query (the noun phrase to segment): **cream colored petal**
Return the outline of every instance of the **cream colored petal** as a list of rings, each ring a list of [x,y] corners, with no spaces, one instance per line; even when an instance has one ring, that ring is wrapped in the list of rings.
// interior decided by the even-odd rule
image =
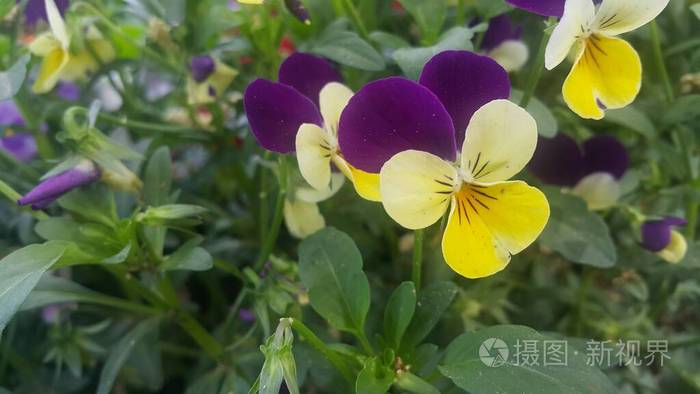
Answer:
[[[301,186],[297,188],[295,194],[296,198],[305,202],[316,203],[327,200],[337,193],[342,188],[346,178],[344,174],[336,172],[332,172],[331,175],[330,187],[324,191],[320,191],[311,187]]]
[[[617,35],[632,31],[650,22],[658,16],[666,7],[669,3],[669,0],[603,0],[597,12],[593,25],[593,30],[611,36]]]
[[[353,91],[344,85],[337,82],[331,82],[324,86],[319,95],[320,110],[326,125],[326,129],[337,139],[337,131],[340,117],[344,109],[353,95]]]
[[[432,154],[420,151],[409,150],[397,154],[383,165],[380,175],[380,187],[383,206],[389,215],[399,224],[409,229],[418,229],[427,227],[439,220],[448,208],[451,197],[455,190],[458,181],[457,170],[449,163]]]
[[[616,205],[621,195],[620,183],[609,173],[599,172],[588,175],[585,177],[572,189],[572,193],[580,197],[586,201],[590,210],[603,210],[608,209]]]
[[[55,0],[45,0],[45,7],[49,24],[51,28],[52,33],[61,44],[64,49],[67,49],[70,45],[70,41],[66,27],[62,17],[54,1]]]
[[[503,67],[507,72],[514,72],[519,70],[526,64],[529,57],[529,50],[526,44],[521,41],[513,40],[507,40],[487,54]]]
[[[317,204],[313,203],[309,203],[299,200],[293,201],[285,200],[284,211],[285,224],[290,234],[295,237],[301,239],[306,237],[325,227],[325,220],[319,210]]]
[[[299,129],[296,135],[296,150],[299,167],[302,176],[308,184],[320,191],[328,191],[331,177],[331,162],[333,154],[332,147],[328,134],[321,128],[314,124],[302,124]]]
[[[684,236],[676,230],[672,230],[671,235],[671,240],[668,246],[656,254],[660,257],[666,261],[673,264],[680,263],[685,257],[687,253],[688,247],[687,242]]]
[[[498,182],[507,180],[522,170],[533,156],[537,143],[537,125],[535,120],[526,110],[507,100],[495,100],[481,107],[473,116],[467,128],[466,137],[462,150],[462,168],[467,174],[471,174],[476,181],[484,183]]]
[[[545,65],[547,69],[551,70],[561,63],[568,55],[575,43],[579,39],[588,32],[595,16],[595,8],[593,0],[567,0],[563,16],[555,28],[550,38],[546,48],[545,57]]]
[[[38,36],[30,43],[29,47],[29,51],[33,54],[39,56],[46,56],[50,53],[57,49],[62,48],[60,42],[55,38],[53,34],[48,32],[42,34]]]

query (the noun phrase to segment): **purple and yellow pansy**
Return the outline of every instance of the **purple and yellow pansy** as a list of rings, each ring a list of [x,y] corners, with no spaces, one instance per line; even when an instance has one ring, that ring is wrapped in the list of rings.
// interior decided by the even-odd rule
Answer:
[[[642,225],[641,230],[642,246],[646,249],[656,254],[665,261],[675,264],[681,262],[687,253],[688,247],[686,239],[677,229],[688,224],[686,220],[682,218],[669,216],[661,219],[646,220]]]
[[[514,72],[520,70],[526,63],[529,57],[529,49],[525,43],[521,40],[522,36],[522,26],[515,26],[508,14],[502,14],[489,20],[488,27],[484,35],[481,45],[481,50],[487,55],[495,60],[508,72]]]

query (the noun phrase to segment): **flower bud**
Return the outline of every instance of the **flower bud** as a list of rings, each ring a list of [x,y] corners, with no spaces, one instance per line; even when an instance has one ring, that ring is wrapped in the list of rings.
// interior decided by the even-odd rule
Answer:
[[[686,241],[682,234],[681,234],[673,228],[684,226],[688,223],[685,219],[674,217],[668,217],[661,220],[648,220],[644,222],[641,229],[642,245],[645,249],[655,253],[664,260],[671,263],[679,263],[686,255],[688,246]]]
[[[111,168],[103,168],[102,180],[117,190],[132,192],[137,192],[141,189],[143,185],[140,179],[131,171],[119,161],[115,160],[112,164]]]
[[[215,61],[212,57],[207,55],[201,56],[196,56],[191,59],[190,66],[190,70],[193,78],[196,82],[200,83],[204,81],[215,71],[216,65]]]
[[[303,4],[301,0],[285,0],[285,5],[289,12],[294,16],[300,21],[305,24],[309,25],[311,24],[310,15],[308,11]]]
[[[91,160],[83,160],[76,166],[68,170],[47,178],[28,193],[17,201],[19,205],[31,205],[32,209],[36,210],[43,209],[63,195],[74,189],[97,181],[100,177],[100,170]]]

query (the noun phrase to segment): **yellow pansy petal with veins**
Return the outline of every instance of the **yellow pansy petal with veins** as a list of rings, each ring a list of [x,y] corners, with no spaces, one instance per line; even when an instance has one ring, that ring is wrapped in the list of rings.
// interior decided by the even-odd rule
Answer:
[[[331,177],[331,161],[334,153],[330,137],[325,130],[314,124],[302,124],[299,129],[296,136],[296,150],[299,167],[301,174],[308,184],[318,190],[328,190]]]
[[[610,36],[613,36],[632,31],[650,22],[658,16],[666,7],[669,3],[669,0],[604,0],[597,11],[593,26],[593,30]]]
[[[291,201],[285,200],[283,212],[287,228],[291,235],[297,238],[304,238],[325,227],[325,219],[321,214],[316,203],[310,203],[299,200]]]
[[[37,78],[32,88],[32,92],[39,94],[46,93],[53,89],[61,76],[63,70],[69,61],[69,54],[61,47],[55,47],[52,51],[45,55],[44,55]]]
[[[545,65],[547,69],[551,70],[561,63],[568,55],[574,45],[589,28],[595,17],[595,8],[592,0],[567,0],[565,4],[565,10],[562,18],[553,31],[546,48],[545,57]]]
[[[524,181],[498,183],[489,185],[465,184],[453,198],[450,217],[443,237],[442,246],[443,254],[448,265],[460,275],[470,278],[479,278],[489,276],[502,270],[509,263],[511,256],[520,252],[535,241],[546,225],[550,212],[548,203],[543,193],[537,189],[529,186]]]
[[[585,42],[575,64],[565,82],[563,88],[564,99],[570,108],[581,117],[593,119],[602,119],[604,115],[604,108],[612,109],[625,107],[634,101],[641,87],[642,67],[639,56],[632,46],[624,40],[597,35],[592,35]]]
[[[380,175],[380,183],[382,202],[386,211],[397,223],[409,229],[418,229],[427,227],[439,220],[448,208],[451,197],[459,180],[457,171],[451,164],[432,154],[420,151],[408,150],[397,154],[383,165]]]
[[[472,176],[478,182],[494,182],[507,180],[522,170],[533,156],[537,143],[537,125],[535,120],[528,112],[507,100],[495,100],[481,107],[473,116],[467,128],[466,137],[462,150],[462,169],[468,176]]]
[[[324,120],[327,132],[328,132],[335,138],[337,138],[337,130],[341,114],[354,94],[353,91],[344,85],[336,82],[331,82],[324,86],[319,95],[320,111]]]

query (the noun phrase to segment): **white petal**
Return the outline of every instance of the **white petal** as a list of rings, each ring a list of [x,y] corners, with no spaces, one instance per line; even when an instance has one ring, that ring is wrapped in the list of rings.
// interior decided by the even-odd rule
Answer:
[[[65,24],[55,3],[54,0],[45,0],[45,7],[50,27],[53,34],[63,47],[64,48],[68,48],[70,44],[69,37],[66,28]]]
[[[337,131],[340,117],[344,109],[353,95],[353,91],[344,85],[336,82],[332,82],[324,86],[324,87],[320,92],[319,100],[320,110],[327,128],[335,138],[337,136]]]
[[[666,7],[669,4],[669,0],[604,0],[599,8],[593,25],[593,29],[604,34],[612,36],[622,34],[636,29],[650,22],[658,16]]]
[[[338,192],[344,184],[346,178],[344,174],[336,172],[331,174],[330,187],[324,191],[320,191],[314,188],[301,186],[297,188],[295,194],[296,198],[305,202],[316,203],[327,200]]]
[[[380,173],[380,186],[382,202],[387,213],[399,224],[409,229],[418,229],[427,227],[438,221],[447,210],[458,181],[457,170],[449,163],[432,154],[420,151],[408,150],[397,154],[384,164]]]
[[[549,71],[558,65],[566,58],[575,42],[585,33],[589,30],[595,16],[595,7],[592,0],[567,0],[563,17],[555,28],[550,38],[546,48],[545,59],[545,66]]]
[[[537,143],[537,125],[535,120],[526,110],[507,100],[495,100],[481,107],[473,116],[467,128],[466,137],[462,150],[462,168],[467,174],[471,174],[476,181],[484,183],[505,181],[521,171],[527,164],[533,156]]]
[[[320,191],[328,191],[331,177],[331,169],[330,165],[332,156],[331,145],[328,134],[318,126],[313,124],[302,124],[296,136],[296,149],[300,172],[304,178],[311,186]]]
[[[596,172],[585,177],[573,188],[572,193],[584,199],[587,203],[590,210],[604,210],[612,207],[616,205],[621,195],[620,183],[610,174],[603,172]]]
[[[503,67],[507,72],[512,72],[520,70],[526,63],[529,57],[529,49],[523,42],[515,40],[507,40],[487,54]]]
[[[299,200],[293,201],[285,200],[284,211],[285,223],[290,234],[297,238],[304,238],[325,227],[325,219],[321,214],[318,207],[315,203],[309,203]]]

